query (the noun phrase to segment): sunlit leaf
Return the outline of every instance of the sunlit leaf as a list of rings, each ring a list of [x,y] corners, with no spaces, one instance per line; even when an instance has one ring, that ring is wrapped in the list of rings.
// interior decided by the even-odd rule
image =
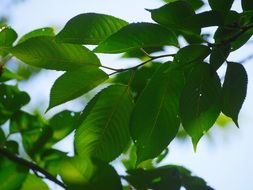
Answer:
[[[49,190],[49,188],[45,182],[40,178],[39,177],[32,174],[28,174],[25,180],[22,185],[22,188],[19,190],[33,190],[31,189],[38,190]]]
[[[101,70],[96,67],[92,66],[84,66],[84,67],[66,72],[56,80],[51,89],[50,94],[50,101],[49,105],[48,110],[58,105],[74,99],[86,93],[96,87],[108,78],[108,75]]]
[[[11,80],[22,80],[23,78],[22,76],[18,75],[19,74],[13,72],[6,68],[5,67],[3,71],[1,75],[0,73],[0,82],[5,82]]]
[[[168,145],[173,139],[175,137],[179,127],[180,121],[178,116],[179,112],[179,101],[181,93],[182,88],[184,84],[184,79],[183,72],[175,67],[174,65],[170,65],[169,63],[164,63],[158,70],[150,80],[146,87],[141,94],[137,102],[132,114],[131,123],[131,135],[137,148],[137,162],[138,164],[142,161],[158,156]]]
[[[95,65],[99,66],[100,64],[99,60],[94,53],[93,53],[86,48],[80,45],[70,44],[58,43],[51,37],[42,36],[44,37],[39,37],[31,38],[19,44],[12,49],[11,52],[15,57],[27,64],[30,65],[47,69],[60,70],[71,70],[79,68],[83,66],[90,65]]]
[[[104,189],[113,190],[122,190],[120,179],[113,167],[101,161],[97,160],[81,159],[77,157],[73,157],[62,161],[60,175],[65,183],[67,184],[69,190],[78,190],[82,189],[93,190],[100,190]]]
[[[151,23],[134,23],[126,26],[121,29],[120,30],[109,37],[104,41],[99,44],[99,45],[94,51],[98,53],[118,53],[125,52],[130,50],[148,47],[153,47],[166,45],[170,45],[177,46],[178,44],[177,39],[174,33],[171,31],[159,25]],[[159,38],[156,37],[159,36]]]
[[[43,28],[40,28],[32,31],[26,34],[19,39],[18,43],[21,43],[31,38],[33,38],[43,36],[47,36],[51,37],[49,36],[53,37],[55,35],[54,33],[54,29],[52,28],[47,27]]]
[[[7,54],[8,53],[8,49],[10,48],[17,38],[18,36],[16,32],[11,28],[6,26],[4,26],[0,28],[0,55],[3,56]]]
[[[98,158],[105,161],[111,161],[121,154],[124,149],[130,141],[129,126],[129,120],[133,105],[132,98],[129,91],[129,87],[121,85],[114,85],[108,87],[104,89],[93,98],[89,104],[85,109],[82,116],[80,118],[80,126],[77,128],[74,141],[76,150],[79,155],[84,156],[89,156]]]
[[[223,97],[223,101],[222,112],[226,115],[232,118],[236,125],[239,127],[238,122],[238,115],[239,113],[246,96],[248,79],[246,70],[244,68],[241,64],[232,62],[227,63],[227,69],[224,82],[222,89]]]
[[[221,101],[220,99],[221,95],[221,90],[220,81],[217,73],[212,71],[209,65],[204,63],[198,63],[192,71],[187,78],[185,86],[182,93],[180,105],[180,114],[183,126],[186,131],[192,138],[193,144],[195,148],[198,142],[205,132],[212,127],[220,113]]]
[[[128,24],[127,22],[118,18],[108,15],[93,13],[84,13],[86,14],[81,14],[76,16],[67,22],[67,23],[57,36],[57,40],[64,42],[70,43],[85,44],[97,45],[98,44],[109,36],[116,32],[120,29]]]

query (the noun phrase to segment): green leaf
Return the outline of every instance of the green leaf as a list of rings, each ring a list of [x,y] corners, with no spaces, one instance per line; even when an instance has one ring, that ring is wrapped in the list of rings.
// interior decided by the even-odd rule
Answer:
[[[203,61],[210,53],[211,52],[209,47],[203,45],[193,44],[194,45],[189,45],[185,47],[180,49],[174,57],[174,62],[176,62],[180,64],[189,64],[198,61]]]
[[[187,2],[191,4],[192,7],[196,10],[200,8],[204,5],[204,2],[201,0],[186,0]],[[164,2],[169,3],[177,1],[181,1],[179,0],[163,0]]]
[[[7,149],[11,152],[15,154],[19,154],[19,145],[16,141],[10,140],[6,142],[5,145]]]
[[[220,101],[221,94],[221,90],[220,81],[217,73],[212,71],[209,65],[204,63],[199,63],[191,72],[188,77],[184,88],[181,96],[180,109],[180,114],[183,126],[186,131],[192,138],[193,144],[195,149],[198,142],[205,132],[212,127],[220,113],[220,109],[221,99]]]
[[[21,80],[24,78],[16,73],[13,73],[13,72],[6,68],[4,68],[2,74],[0,74],[0,82],[5,82],[11,80]]]
[[[210,57],[210,64],[212,68],[216,71],[226,60],[230,53],[230,46],[231,48],[230,44],[224,44],[226,45],[222,45],[214,47],[212,49]]]
[[[139,96],[142,91],[145,87],[148,82],[155,72],[159,67],[162,64],[157,62],[152,62],[148,64],[146,64],[140,68],[135,71],[135,75],[130,85],[131,90],[133,93],[135,99],[138,99]],[[127,70],[129,71],[122,72],[116,75],[112,78],[110,78],[108,82],[113,83],[123,84],[127,85],[129,83],[129,79],[133,73],[133,71],[131,70]]]
[[[198,14],[196,14],[190,17],[185,20],[185,26],[196,28],[202,28],[214,26],[220,26],[224,24],[224,19],[223,15],[219,12],[215,11],[205,11],[207,12],[202,12]]]
[[[20,91],[19,90],[16,86],[11,86],[3,84],[0,84],[0,124],[2,124],[6,122],[12,115],[14,113],[19,110],[19,109],[25,105],[30,101],[30,97],[29,96],[26,92]]]
[[[76,150],[79,155],[84,156],[89,156],[98,158],[107,162],[114,160],[118,156],[119,156],[126,147],[130,140],[129,127],[129,120],[133,105],[132,98],[129,91],[129,87],[121,85],[114,85],[106,88],[96,95],[85,109],[83,113],[80,118],[80,126],[77,128],[74,141]]]
[[[70,43],[85,44],[96,45],[98,44],[117,31],[128,24],[127,22],[118,18],[108,15],[93,13],[84,13],[86,14],[81,14],[76,16],[70,20],[69,20],[65,26],[56,37],[59,41]]]
[[[65,72],[65,73],[56,80],[51,89],[50,96],[50,101],[49,106],[47,110],[51,109],[51,108],[66,102],[74,99],[86,93],[96,87],[108,78],[108,75],[104,72],[96,67],[92,66],[85,66],[78,69]]]
[[[213,10],[219,11],[222,12],[229,11],[232,6],[232,5],[234,1],[235,0],[208,0],[208,2],[210,6],[212,9]]]
[[[1,56],[5,56],[8,52],[9,48],[10,48],[17,38],[18,36],[17,34],[13,29],[6,26],[4,26],[0,28],[0,54]]]
[[[74,124],[77,119],[79,114],[76,112],[65,110],[61,112],[60,112],[55,115],[49,120],[49,124],[52,129],[53,133],[53,135],[51,141],[56,142],[60,141],[62,139],[72,132],[75,128],[76,127]]]
[[[100,190],[104,189],[113,190],[122,190],[122,186],[118,175],[112,166],[109,165],[101,161],[97,160],[92,160],[77,157],[73,157],[73,158],[66,159],[62,161],[60,175],[63,180],[67,185],[69,190],[78,190],[82,189],[93,190]]]
[[[21,190],[33,190],[31,189],[38,190],[49,190],[49,188],[45,182],[40,178],[32,174],[28,174],[24,182],[23,183]]]
[[[253,5],[252,0],[241,0],[241,4],[244,11],[248,11],[253,10]]]
[[[2,129],[0,127],[0,146],[1,148],[4,144],[6,140],[5,134],[4,133]]]
[[[52,37],[55,36],[54,31],[54,29],[49,27],[44,27],[46,28],[40,28],[32,31],[26,34],[19,39],[18,43],[21,43],[31,38],[39,37],[44,36]]]
[[[180,166],[171,165],[167,165],[165,166],[159,167],[152,169],[147,170],[139,169],[141,168],[127,171],[128,175],[124,177],[129,183],[137,189],[142,189],[169,190],[178,190],[184,187],[188,190],[214,190],[214,189],[208,186],[204,180],[198,177],[192,175],[190,171],[185,168]]]
[[[186,20],[190,17],[195,15],[194,9],[192,7],[187,1],[180,0],[178,1],[172,2],[165,5],[157,9],[149,10],[147,10],[151,12],[152,19],[156,22],[166,27],[171,30],[178,30],[182,31],[186,33],[195,33],[199,34],[200,30],[195,28],[188,25],[187,26]]]
[[[1,157],[0,162],[0,180],[1,178],[0,189],[3,190],[11,190],[20,189],[20,188],[28,173],[28,170],[19,165],[16,164],[8,160]]]
[[[177,38],[173,32],[159,25],[151,23],[134,23],[126,26],[121,29],[120,30],[109,37],[104,41],[100,43],[98,47],[94,49],[95,52],[100,53],[119,53],[141,48],[150,47],[154,47],[158,46],[169,45],[178,46]],[[159,38],[156,37],[159,36]]]
[[[31,38],[19,44],[12,49],[11,52],[13,55],[25,63],[32,66],[39,67],[47,69],[60,70],[71,70],[79,68],[83,66],[92,65],[99,66],[100,62],[96,55],[86,48],[80,45],[70,44],[58,43],[51,37],[41,36],[43,37],[39,37]]]
[[[239,64],[240,63],[229,62],[227,65],[227,69],[224,82],[222,87],[223,101],[222,112],[226,115],[230,117],[231,117],[235,124],[239,127],[238,122],[238,115],[239,113],[246,96],[248,79],[246,70],[244,69],[243,65]]]
[[[137,148],[137,165],[142,161],[158,156],[168,145],[172,141],[176,135],[179,127],[180,121],[178,116],[179,112],[179,101],[181,93],[182,88],[184,84],[184,79],[183,72],[177,68],[173,65],[168,64],[170,63],[166,63],[162,65],[154,75],[141,94],[137,102],[132,114],[131,123],[131,135]]]
[[[44,127],[45,126],[45,122],[37,115],[32,115],[26,112],[20,110],[13,114],[10,120],[10,134],[17,133],[19,132],[22,133],[33,130],[34,129],[39,129]]]

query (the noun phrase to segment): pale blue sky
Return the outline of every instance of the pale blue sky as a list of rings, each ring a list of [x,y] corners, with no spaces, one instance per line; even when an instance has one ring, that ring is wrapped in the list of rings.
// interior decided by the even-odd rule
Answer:
[[[197,152],[195,154],[190,142],[184,143],[173,142],[170,147],[170,153],[164,164],[180,164],[192,170],[197,175],[202,177],[213,187],[218,190],[253,190],[253,141],[252,137],[253,131],[252,123],[253,89],[253,66],[252,61],[245,65],[249,75],[249,89],[246,101],[241,112],[239,119],[241,128],[237,129],[234,125],[229,126],[228,135],[225,133],[228,131],[219,131],[216,127],[211,131],[216,131],[213,145],[205,137],[199,143]],[[20,35],[36,28],[47,26],[55,26],[60,30],[66,22],[75,15],[86,12],[96,12],[110,14],[124,19],[130,22],[147,21],[151,21],[149,14],[144,8],[156,8],[163,4],[158,0],[130,0],[126,1],[114,0],[94,0],[90,1],[80,0],[25,0],[27,1],[9,9],[12,16],[11,25]],[[34,81],[30,84],[21,86],[24,90],[29,90],[32,95],[32,104],[36,105],[41,101],[48,101],[49,90],[53,82],[60,73],[50,72],[48,73],[43,73],[36,77]],[[232,54],[229,58],[230,61],[239,61],[252,52],[252,44]],[[126,62],[110,56],[102,56],[102,62],[118,64],[123,67]],[[69,103],[64,106],[72,107],[79,106],[73,103]],[[239,0],[236,0],[237,5],[234,7],[238,7]],[[130,63],[136,63],[135,59]]]

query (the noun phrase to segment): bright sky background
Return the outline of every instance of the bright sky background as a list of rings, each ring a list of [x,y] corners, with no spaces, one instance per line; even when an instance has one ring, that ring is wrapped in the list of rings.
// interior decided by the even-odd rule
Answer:
[[[216,131],[214,140],[212,143],[205,138],[201,139],[195,154],[190,141],[185,143],[173,142],[170,146],[170,152],[169,156],[163,164],[180,164],[190,169],[197,175],[204,178],[211,186],[218,190],[253,190],[253,141],[252,137],[253,131],[252,122],[253,88],[253,59],[245,65],[248,72],[249,78],[248,95],[240,115],[239,120],[241,129],[237,129],[234,125],[229,126],[227,131],[221,131],[215,127],[212,131]],[[36,28],[47,26],[56,26],[59,30],[71,18],[81,13],[90,12],[95,12],[109,14],[126,20],[130,22],[147,21],[151,21],[149,14],[144,8],[156,8],[163,4],[158,0],[130,0],[126,1],[114,0],[94,0],[90,1],[80,0],[27,0],[24,3],[8,8],[12,16],[11,25],[20,35]],[[48,101],[49,90],[53,82],[60,74],[52,71],[48,73],[43,73],[34,78],[33,82],[27,85],[20,86],[27,91],[32,95],[32,105],[38,105],[42,102]],[[229,61],[239,61],[251,54],[252,49],[252,45],[248,45],[246,48],[242,48],[238,51],[229,57]],[[108,63],[113,61],[123,67],[126,61],[121,61],[114,57],[106,56],[102,56],[102,62]],[[73,103],[65,104],[77,110],[81,108],[77,104]],[[239,0],[236,0],[235,8],[239,6]]]

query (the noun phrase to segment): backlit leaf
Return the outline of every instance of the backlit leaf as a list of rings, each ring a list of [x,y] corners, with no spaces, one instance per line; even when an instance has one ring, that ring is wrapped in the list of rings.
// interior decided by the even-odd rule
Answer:
[[[127,22],[118,18],[108,15],[93,13],[84,13],[86,14],[81,14],[76,16],[70,20],[69,20],[65,26],[56,37],[60,41],[69,43],[86,44],[96,45],[107,38],[109,36],[116,32],[120,29],[128,24]]]
[[[76,157],[72,157],[74,158],[69,158],[62,161],[60,175],[65,183],[67,184],[69,190],[78,190],[82,189],[93,190],[100,190],[104,189],[113,190],[122,190],[120,179],[117,173],[112,166],[108,165],[108,164],[98,160],[92,160]]]
[[[246,71],[242,65],[238,63],[230,62],[227,65],[227,69],[224,82],[222,89],[223,97],[223,101],[222,112],[226,115],[232,118],[236,125],[239,127],[238,122],[238,115],[246,96],[248,79]]]
[[[89,156],[98,158],[107,162],[114,160],[118,156],[119,156],[126,147],[130,140],[129,127],[129,120],[133,105],[132,98],[129,91],[129,87],[121,85],[114,85],[108,87],[104,89],[93,98],[89,104],[85,109],[83,114],[80,118],[80,126],[77,128],[74,141],[75,141],[75,147],[78,154],[82,156]]]
[[[78,69],[65,72],[65,73],[56,80],[51,89],[50,96],[50,101],[49,105],[48,110],[58,105],[66,102],[76,98],[86,93],[96,87],[108,78],[108,75],[101,70],[96,67],[92,66],[85,66]]]
[[[104,41],[99,44],[99,45],[94,51],[98,53],[118,53],[125,52],[130,50],[148,47],[153,47],[166,45],[170,45],[177,46],[178,44],[177,39],[174,33],[171,31],[159,25],[151,23],[134,23],[126,26],[121,29],[120,30],[109,37]]]
[[[43,36],[53,37],[55,35],[54,33],[54,29],[52,28],[47,27],[45,28],[40,28],[32,31],[26,34],[19,39],[18,43],[21,43],[31,38],[33,38]]]
[[[193,144],[195,149],[198,142],[205,132],[206,132],[212,127],[220,113],[221,102],[220,98],[221,96],[221,92],[220,81],[217,73],[212,71],[209,65],[204,63],[198,63],[189,75],[187,79],[182,93],[180,105],[180,114],[183,126],[186,131],[192,138]]]
[[[37,176],[30,174],[28,174],[24,182],[23,183],[22,188],[19,190],[33,190],[31,189],[38,190],[49,190],[49,188],[45,182],[40,178]]]
[[[10,48],[17,38],[18,36],[17,34],[13,29],[6,26],[4,26],[0,28],[0,55],[3,56],[7,54],[8,53],[8,49]]]
[[[182,88],[184,83],[184,79],[183,72],[178,69],[173,65],[167,63],[162,65],[150,80],[146,87],[141,94],[137,102],[132,115],[131,122],[131,135],[137,148],[137,162],[138,164],[142,161],[158,156],[168,145],[173,139],[175,137],[179,127],[180,121],[178,116],[179,112],[179,101],[181,93]]]
[[[27,64],[30,65],[47,69],[60,70],[72,70],[83,66],[92,65],[99,66],[100,64],[99,60],[96,55],[86,48],[80,45],[70,44],[58,43],[51,37],[42,36],[44,37],[39,37],[31,38],[19,44],[12,49],[11,52],[15,57]]]

